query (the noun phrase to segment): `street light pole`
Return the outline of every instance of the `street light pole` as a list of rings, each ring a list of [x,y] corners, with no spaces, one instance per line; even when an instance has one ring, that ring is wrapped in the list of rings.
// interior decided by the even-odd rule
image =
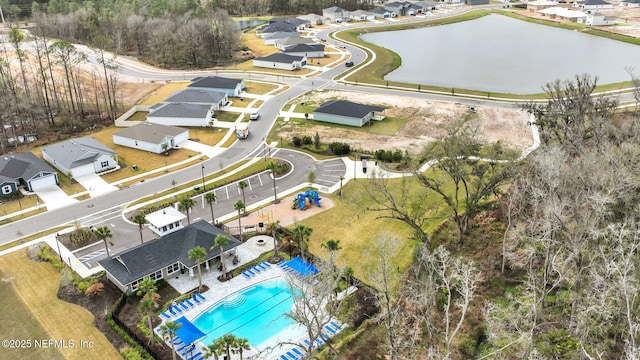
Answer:
[[[205,168],[203,164],[201,168],[202,172],[202,180],[203,188],[203,192],[206,192],[206,187],[205,183],[204,170]]]
[[[55,237],[58,251],[59,254],[60,262],[63,263],[63,261],[60,248],[59,239],[59,233],[56,233]]]
[[[290,239],[289,242],[289,253],[291,259],[292,257],[292,248],[293,240]]]

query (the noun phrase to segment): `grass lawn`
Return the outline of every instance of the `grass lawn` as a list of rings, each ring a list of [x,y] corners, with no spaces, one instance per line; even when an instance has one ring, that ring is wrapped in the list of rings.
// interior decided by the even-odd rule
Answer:
[[[241,113],[222,111],[217,111],[214,116],[218,121],[231,122],[235,122],[240,114]]]
[[[163,102],[164,100],[175,92],[181,90],[186,89],[190,82],[191,81],[173,81],[164,85],[158,89],[142,100],[140,101],[139,105],[152,105]],[[129,118],[128,120],[134,120]]]
[[[276,121],[267,138],[271,141],[277,141],[281,128],[285,127],[294,126],[303,128],[307,128],[315,126],[323,126],[346,129],[353,131],[359,131],[369,133],[384,135],[392,135],[396,133],[405,126],[408,120],[394,117],[386,117],[381,121],[372,120],[371,125],[369,126],[357,127],[330,123],[312,120],[306,120],[303,118],[290,118],[289,122],[280,121]]]
[[[100,331],[93,324],[94,316],[81,307],[57,299],[56,295],[60,281],[60,275],[51,264],[44,262],[34,262],[27,258],[25,249],[0,257],[0,269],[2,277],[0,296],[3,305],[0,309],[2,339],[50,339],[67,341],[74,340],[76,348],[44,349],[33,348],[16,352],[14,356],[6,349],[2,350],[2,358],[25,359],[122,359],[119,354]],[[93,342],[92,348],[78,348],[80,340]],[[11,300],[15,306],[10,305]]]
[[[1,208],[0,215],[3,216],[11,213],[18,212],[22,209],[25,209],[31,207],[36,206],[36,202],[37,196],[35,195],[28,195],[30,196],[25,196],[19,199],[3,202],[1,203],[0,208]]]
[[[126,121],[146,121],[147,117],[147,115],[150,113],[147,111],[137,111],[128,118],[127,117]]]
[[[264,95],[265,94],[278,88],[278,86],[274,84],[270,83],[261,82],[253,81],[248,80],[250,81],[245,80],[245,84],[246,90],[247,93]]]

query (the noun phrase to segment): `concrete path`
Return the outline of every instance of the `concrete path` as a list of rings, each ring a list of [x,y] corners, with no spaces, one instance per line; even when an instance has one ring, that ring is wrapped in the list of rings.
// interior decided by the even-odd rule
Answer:
[[[74,179],[83,186],[87,190],[91,197],[97,196],[112,192],[118,190],[118,188],[108,183],[95,173],[84,175]]]
[[[78,201],[72,197],[68,195],[61,189],[57,185],[53,185],[35,191],[38,197],[44,202],[46,206],[48,211],[55,209],[61,208],[74,203]]]

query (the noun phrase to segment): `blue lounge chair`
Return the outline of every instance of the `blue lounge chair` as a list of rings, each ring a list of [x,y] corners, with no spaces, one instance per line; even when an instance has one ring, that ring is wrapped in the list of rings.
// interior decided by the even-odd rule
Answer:
[[[261,263],[258,264],[256,264],[256,267],[262,270],[266,270],[268,268],[266,267]]]
[[[254,266],[249,270],[256,272],[256,273],[260,273],[261,271],[261,269],[256,266]]]
[[[320,339],[318,338],[317,337],[314,341],[319,345],[323,345],[324,343],[325,342]]]
[[[178,313],[182,313],[183,311],[180,307],[176,305],[172,305],[172,309]]]
[[[286,260],[283,260],[278,263],[275,265],[282,267],[286,262]]]
[[[178,304],[178,305],[181,309],[186,311],[187,310],[190,308],[182,302],[181,302],[179,303]]]
[[[305,339],[304,342],[307,346],[307,348],[310,344],[311,346],[311,343],[309,339]],[[312,349],[316,349],[318,345],[314,343],[312,346]]]
[[[337,332],[331,327],[327,325],[326,325],[323,327],[333,335],[336,335]]]
[[[200,304],[202,303],[201,300],[199,300],[196,296],[196,294],[193,294],[192,296],[193,302],[194,300],[196,304]]]
[[[287,351],[286,354],[288,356],[292,359],[295,360],[300,360],[297,356],[290,351]]]
[[[268,268],[272,267],[270,266],[272,265],[267,262],[262,262],[261,264],[266,267]]]
[[[337,330],[341,330],[342,328],[342,326],[341,326],[335,322],[333,321],[331,321],[330,324]]]
[[[190,307],[194,307],[195,305],[194,303],[189,300],[191,299],[185,299],[184,302]]]
[[[242,274],[245,278],[249,279],[252,277],[245,271],[243,272],[242,273]]]
[[[192,355],[194,356],[190,356],[187,360],[196,360],[203,359],[204,357],[202,353],[203,352],[198,352],[195,354]]]
[[[253,276],[257,274],[253,271],[251,270],[253,269],[248,269],[244,271],[246,272],[251,276]]]
[[[198,293],[197,293],[194,295],[202,301],[206,300],[206,299],[202,294]]]
[[[291,360],[289,359],[285,356],[285,355],[281,355],[280,358],[282,360]]]
[[[168,311],[174,316],[175,316],[179,313],[172,308],[174,307],[170,305],[168,308]]]
[[[171,315],[166,313],[167,312],[161,312],[160,315],[167,320],[171,319]]]
[[[301,357],[305,354],[302,351],[295,347],[293,347],[292,350],[295,354]]]

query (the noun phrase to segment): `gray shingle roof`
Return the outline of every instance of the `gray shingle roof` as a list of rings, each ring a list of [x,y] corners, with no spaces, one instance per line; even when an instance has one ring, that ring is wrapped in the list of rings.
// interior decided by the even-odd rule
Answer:
[[[333,6],[325,9],[323,9],[323,12],[332,13],[338,13],[345,12],[345,10],[337,6]]]
[[[262,27],[257,31],[261,34],[265,34],[279,32],[296,32],[296,26],[294,25],[282,22],[278,22]]]
[[[601,5],[611,5],[611,4],[605,1],[601,0],[582,0],[584,1],[579,1],[578,4],[590,6]]]
[[[160,106],[148,114],[147,117],[159,117],[182,118],[206,118],[208,112],[211,108],[211,105],[201,104],[179,103],[174,102],[170,103],[165,103],[164,105]]]
[[[207,77],[199,77],[192,79],[192,83],[187,87],[192,88],[201,88],[224,89],[235,89],[239,83],[243,81],[240,79],[233,79],[216,76],[209,76]]]
[[[389,11],[383,8],[378,8],[380,7],[372,9],[371,8],[370,12],[376,14],[382,14],[389,13]]]
[[[189,88],[176,92],[164,101],[167,102],[199,103],[216,104],[220,103],[226,96],[226,93],[219,92],[217,91],[204,88]]]
[[[0,183],[7,182],[17,182],[21,179],[25,182],[31,179],[40,173],[53,174],[57,172],[50,166],[30,152],[29,152],[0,156]]]
[[[310,52],[324,51],[325,47],[323,44],[295,44],[297,45],[287,46],[282,52],[284,53],[297,52],[295,53]]]
[[[65,141],[45,147],[41,150],[63,167],[68,169],[91,163],[98,158],[103,155],[113,156],[117,153],[91,137],[83,137]]]
[[[279,53],[275,53],[267,56],[255,58],[254,60],[267,61],[290,64],[294,62],[295,61],[301,61],[303,58],[303,56],[296,56]]]
[[[317,43],[312,39],[311,38],[299,37],[286,37],[288,38],[279,39],[274,42],[278,44],[278,45],[283,46],[287,46],[299,44],[313,44]]]
[[[99,261],[101,266],[122,284],[128,284],[175,263],[179,262],[188,267],[193,267],[196,263],[188,258],[188,251],[197,246],[205,248],[207,255],[206,261],[221,255],[218,246],[211,251],[216,235],[223,235],[229,237],[230,241],[228,245],[224,247],[225,252],[240,245],[240,241],[204,220],[201,220],[186,227],[157,239],[142,244],[115,255],[110,258]]]
[[[343,100],[333,100],[324,103],[321,106],[314,110],[314,113],[323,113],[335,115],[351,117],[358,118],[362,118],[374,110],[379,112],[385,110],[383,107],[373,106],[355,103],[349,101]]]
[[[114,136],[118,136],[135,140],[143,141],[149,143],[158,144],[166,139],[166,137],[174,137],[180,134],[188,131],[187,129],[148,122],[143,122],[136,125],[119,131],[113,134]]]
[[[270,33],[264,36],[265,41],[266,40],[270,40],[288,38],[300,37],[300,34],[296,32],[273,32],[275,33]]]

